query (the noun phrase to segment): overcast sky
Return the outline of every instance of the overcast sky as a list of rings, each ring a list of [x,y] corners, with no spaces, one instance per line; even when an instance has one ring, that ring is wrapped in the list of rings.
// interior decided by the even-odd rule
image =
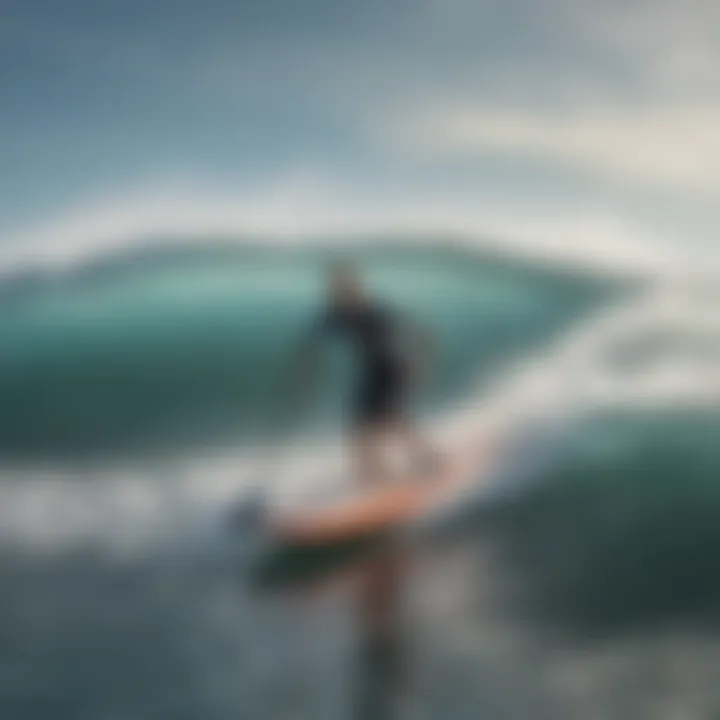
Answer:
[[[261,230],[298,232],[390,226],[461,230],[612,253],[668,247],[711,247],[720,224],[720,3],[709,0],[139,0],[0,0],[0,231],[11,241],[88,245],[104,238],[188,229],[193,232]]]

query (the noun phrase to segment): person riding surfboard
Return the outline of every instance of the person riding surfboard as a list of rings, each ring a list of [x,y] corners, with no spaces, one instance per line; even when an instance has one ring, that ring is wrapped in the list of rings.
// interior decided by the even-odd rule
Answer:
[[[316,374],[318,346],[326,336],[337,333],[347,338],[359,362],[350,412],[350,437],[351,459],[355,473],[364,482],[387,478],[389,472],[382,454],[394,440],[409,453],[414,462],[421,462],[421,472],[435,466],[439,456],[418,430],[409,407],[409,399],[425,374],[434,346],[430,333],[416,323],[400,317],[397,312],[368,294],[357,269],[348,262],[332,265],[328,274],[326,306],[312,322],[303,336],[293,359],[291,375],[294,393],[305,391]]]

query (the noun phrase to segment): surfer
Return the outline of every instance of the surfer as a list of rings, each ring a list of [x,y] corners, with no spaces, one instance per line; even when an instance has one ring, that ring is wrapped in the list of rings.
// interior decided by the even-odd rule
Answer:
[[[328,277],[327,304],[304,335],[294,360],[292,376],[294,392],[306,390],[317,370],[316,351],[321,340],[329,334],[338,333],[348,338],[358,361],[358,370],[350,415],[350,442],[353,466],[356,473],[363,480],[386,477],[388,473],[383,457],[386,449],[394,442],[405,449],[417,469],[427,470],[435,465],[437,455],[417,429],[409,411],[408,402],[411,394],[426,373],[433,348],[432,338],[427,331],[399,316],[396,312],[368,295],[357,270],[351,264],[338,264],[331,267]]]

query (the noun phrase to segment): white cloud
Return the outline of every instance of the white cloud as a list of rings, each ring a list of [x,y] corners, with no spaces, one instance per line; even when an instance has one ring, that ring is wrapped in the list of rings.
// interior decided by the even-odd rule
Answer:
[[[447,154],[457,156],[480,155],[499,151],[571,166],[577,170],[599,174],[610,180],[720,195],[720,106],[688,107],[621,107],[583,106],[554,113],[515,109],[503,110],[472,106],[408,112],[391,132],[393,145],[409,144],[415,152],[426,154]]]
[[[594,176],[619,191],[675,191],[678,197],[700,194],[716,199],[720,194],[720,72],[720,3],[704,0],[641,0],[631,3],[608,0],[548,0],[534,4],[516,0],[499,3],[468,0],[425,0],[427,23],[459,41],[458,60],[467,49],[461,41],[475,32],[480,38],[477,54],[464,56],[465,64],[448,66],[444,78],[432,73],[420,83],[398,88],[392,99],[366,113],[370,136],[392,148],[419,154],[427,161],[475,157],[479,162],[489,153],[539,160],[548,168],[558,167]]]
[[[701,97],[717,101],[720,88],[720,76],[717,71],[720,61],[720,39],[716,31],[720,25],[720,4],[711,0],[686,0],[681,3],[671,0],[640,0],[636,2],[611,5],[604,3],[591,3],[588,7],[576,6],[575,20],[576,32],[606,57],[608,63],[620,64],[646,84],[645,90],[677,97]]]

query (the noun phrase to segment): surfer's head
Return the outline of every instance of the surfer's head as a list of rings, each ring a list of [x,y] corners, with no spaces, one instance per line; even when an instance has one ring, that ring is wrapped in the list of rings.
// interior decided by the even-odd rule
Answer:
[[[343,306],[352,306],[362,303],[364,299],[364,288],[359,272],[356,267],[349,263],[344,262],[332,265],[328,274],[328,290],[331,301],[335,304]]]

